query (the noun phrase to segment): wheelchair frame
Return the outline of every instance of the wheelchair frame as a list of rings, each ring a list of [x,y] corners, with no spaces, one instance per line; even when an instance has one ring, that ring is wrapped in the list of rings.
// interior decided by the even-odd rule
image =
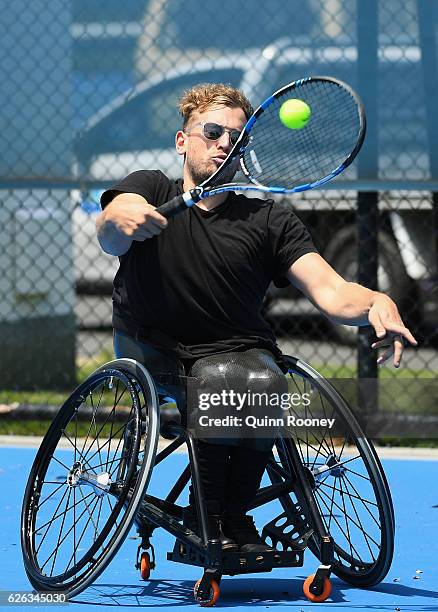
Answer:
[[[345,401],[331,384],[307,364],[295,357],[287,357],[289,376],[295,385],[305,384],[329,405],[348,433],[339,452],[335,444],[284,436],[277,439],[267,470],[272,485],[260,488],[250,510],[278,499],[283,511],[263,527],[262,538],[271,543],[275,552],[247,553],[222,551],[220,541],[208,538],[208,522],[198,465],[195,441],[191,432],[176,421],[162,421],[161,434],[173,441],[157,454],[160,425],[159,399],[154,381],[144,366],[130,359],[117,359],[102,366],[74,391],[61,408],[49,429],[37,454],[28,480],[23,503],[21,536],[24,564],[30,582],[37,590],[66,592],[72,597],[94,582],[119,549],[134,522],[141,539],[135,565],[145,580],[156,565],[151,538],[155,529],[161,526],[176,538],[174,549],[166,555],[169,560],[204,567],[204,574],[194,587],[195,599],[203,606],[213,606],[219,596],[219,586],[222,575],[272,571],[275,567],[298,567],[303,565],[305,549],[309,548],[321,562],[315,573],[306,580],[303,587],[305,596],[313,602],[325,601],[331,592],[330,572],[357,586],[366,587],[379,583],[388,572],[393,555],[394,533],[394,514],[389,488],[381,465],[371,442],[366,439]],[[184,443],[188,446],[189,463],[164,499],[148,495],[147,489],[153,469]],[[199,536],[180,524],[183,508],[176,502],[191,478],[200,525]],[[368,481],[366,498],[354,485],[350,500],[356,516],[349,517],[344,488],[355,474]],[[92,543],[80,559],[64,543],[73,536],[74,547],[78,525]],[[85,441],[80,450],[78,433],[79,412],[92,417]],[[58,449],[60,439],[69,442],[74,453],[72,467],[63,461]],[[113,407],[100,426],[97,419],[105,394],[114,395]],[[369,560],[362,558],[357,535],[353,543],[351,530],[362,529]],[[45,540],[51,530],[58,539],[55,547],[44,563]],[[341,460],[347,438],[358,451],[357,458]],[[345,533],[336,517],[333,521],[333,506],[351,520]],[[380,537],[367,534],[361,524],[371,519],[378,525]],[[52,458],[67,473],[50,481]],[[346,465],[357,459],[364,466],[362,475]],[[324,454],[322,465],[310,459],[309,450]],[[331,509],[322,494],[325,487],[332,489]],[[360,500],[366,518],[359,516],[352,499]],[[129,394],[132,408],[128,413],[120,403]],[[56,502],[55,514],[47,522],[44,513]],[[121,413],[122,427],[115,426],[115,412]],[[57,564],[68,563],[64,572],[54,568]],[[101,514],[106,522],[99,531],[97,527]],[[99,435],[110,438],[100,446]],[[38,514],[44,504],[43,517],[40,525]],[[97,404],[92,400],[94,391],[100,398]],[[334,501],[338,492],[343,504]],[[91,517],[98,506],[98,518]],[[79,519],[76,514],[85,504]],[[84,527],[87,511],[90,516]],[[331,527],[338,534],[333,538]]]

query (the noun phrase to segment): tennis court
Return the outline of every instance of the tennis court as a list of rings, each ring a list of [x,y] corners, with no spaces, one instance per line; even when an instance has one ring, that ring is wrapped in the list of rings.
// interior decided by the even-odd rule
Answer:
[[[392,492],[396,515],[396,546],[393,564],[387,578],[377,587],[367,590],[357,589],[332,576],[333,592],[326,603],[310,604],[302,593],[302,581],[317,568],[317,562],[309,550],[305,555],[305,564],[303,568],[278,569],[268,574],[255,574],[224,578],[221,583],[221,596],[215,607],[249,609],[255,606],[261,609],[285,607],[289,609],[308,611],[320,608],[335,610],[402,610],[429,611],[438,610],[438,541],[435,536],[438,508],[438,492],[435,484],[438,453],[427,449],[395,449],[382,453],[382,460]],[[166,561],[166,553],[173,549],[173,538],[162,530],[157,530],[152,539],[155,549],[157,565],[148,582],[142,581],[134,567],[137,544],[133,530],[108,568],[95,583],[75,598],[73,605],[85,610],[101,606],[123,609],[142,608],[153,610],[176,608],[183,610],[197,607],[193,600],[192,587],[201,574],[198,568]],[[20,544],[20,512],[23,493],[29,470],[36,452],[36,446],[20,446],[11,438],[3,438],[0,450],[1,508],[2,519],[0,529],[1,538],[0,557],[1,590],[11,592],[31,590],[23,568]],[[175,473],[185,465],[186,457],[184,453],[175,453],[163,464],[159,480],[152,480],[150,492],[159,495],[166,490],[175,478]],[[261,520],[269,518],[262,514],[256,516]]]

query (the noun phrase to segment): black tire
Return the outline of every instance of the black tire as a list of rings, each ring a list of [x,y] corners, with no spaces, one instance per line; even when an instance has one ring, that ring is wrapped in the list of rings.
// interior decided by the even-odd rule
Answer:
[[[30,473],[24,496],[21,521],[21,541],[25,569],[32,586],[39,591],[62,591],[73,597],[96,579],[109,563],[123,542],[134,521],[138,506],[148,486],[155,458],[159,432],[159,417],[157,396],[153,381],[145,368],[133,360],[121,359],[106,364],[97,370],[75,390],[63,405],[51,425],[38,451]]]
[[[388,572],[393,558],[395,525],[394,512],[390,492],[383,469],[372,444],[365,436],[346,402],[331,384],[307,364],[296,358],[289,358],[290,392],[310,394],[311,402],[308,406],[291,409],[295,417],[304,418],[319,416],[336,419],[336,432],[333,436],[326,426],[309,430],[291,429],[278,439],[276,445],[278,456],[277,464],[267,469],[272,483],[293,477],[294,469],[290,464],[286,445],[295,444],[307,473],[324,526],[334,540],[334,553],[333,572],[345,581],[359,587],[370,587],[382,581]],[[278,500],[286,514],[290,508],[300,507],[306,516],[304,498],[298,490],[295,495],[285,495]],[[321,558],[318,538],[314,535],[308,540],[308,546],[317,557]],[[310,517],[307,525],[313,527]]]
[[[379,231],[378,236],[379,259],[378,274],[378,289],[390,295],[399,307],[403,314],[409,302],[409,298],[413,290],[413,284],[407,274],[397,246],[393,239],[387,232]],[[357,228],[353,226],[348,226],[336,233],[324,251],[324,257],[342,277],[349,281],[358,282],[358,273]],[[357,343],[357,327],[337,324],[332,327],[335,337],[343,343],[351,345]]]

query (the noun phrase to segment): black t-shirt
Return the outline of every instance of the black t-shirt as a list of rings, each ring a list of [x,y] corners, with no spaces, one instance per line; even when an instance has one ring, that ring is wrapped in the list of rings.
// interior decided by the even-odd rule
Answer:
[[[160,235],[144,241],[134,241],[127,253],[120,257],[120,267],[115,277],[113,297],[113,327],[158,347],[171,348],[182,358],[197,358],[219,352],[257,347],[266,348],[279,355],[273,332],[261,314],[263,299],[271,281],[286,286],[284,276],[291,264],[304,254],[316,251],[306,228],[287,205],[230,193],[224,203],[209,212],[195,206],[169,220],[168,226]],[[182,180],[172,181],[159,171],[135,171],[102,195],[102,209],[120,192],[140,193],[151,204],[159,206],[183,191]]]

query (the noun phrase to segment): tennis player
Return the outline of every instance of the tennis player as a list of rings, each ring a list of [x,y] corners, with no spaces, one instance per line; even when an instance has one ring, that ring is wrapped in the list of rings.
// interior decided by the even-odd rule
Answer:
[[[175,139],[176,149],[183,159],[183,177],[173,181],[158,170],[141,170],[132,173],[103,193],[101,200],[102,210],[97,219],[98,240],[104,252],[120,257],[120,266],[114,281],[113,304],[114,343],[116,356],[133,358],[143,363],[158,381],[164,372],[173,376],[176,383],[165,386],[174,395],[181,410],[186,399],[178,383],[178,375],[189,375],[205,381],[210,391],[229,389],[238,377],[240,386],[258,390],[283,388],[285,377],[281,354],[272,331],[261,315],[263,299],[271,281],[282,287],[291,283],[300,289],[322,313],[335,322],[357,326],[372,325],[377,337],[374,348],[386,348],[378,360],[379,365],[392,358],[395,367],[399,367],[405,340],[415,346],[417,342],[402,320],[396,305],[387,295],[344,280],[318,253],[306,228],[287,205],[231,193],[217,194],[168,220],[155,211],[155,207],[203,182],[221,165],[253,110],[243,93],[227,85],[203,84],[188,90],[178,102],[183,121]],[[259,553],[270,549],[262,540],[247,510],[258,489],[275,437],[275,432],[270,436],[263,437],[203,438],[197,440],[200,471],[209,518],[210,537],[221,537],[223,549]],[[196,531],[198,527],[192,490],[184,518],[184,524]]]

